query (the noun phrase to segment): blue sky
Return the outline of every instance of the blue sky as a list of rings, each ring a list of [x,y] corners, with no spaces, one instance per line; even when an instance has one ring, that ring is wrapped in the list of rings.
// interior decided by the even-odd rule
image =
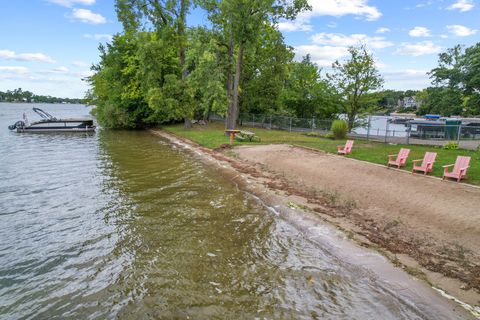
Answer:
[[[314,10],[301,14],[295,22],[283,21],[278,27],[285,34],[286,43],[294,47],[298,59],[309,53],[313,60],[327,72],[332,61],[345,59],[347,46],[365,42],[376,58],[378,67],[385,79],[385,88],[398,89],[420,89],[429,85],[430,81],[425,73],[437,65],[437,54],[457,44],[470,46],[479,41],[480,27],[480,0],[425,0],[421,1],[403,0],[309,0]],[[121,32],[121,26],[116,20],[113,0],[23,0],[9,1],[3,0],[0,9],[0,91],[21,87],[39,94],[48,94],[56,96],[82,97],[89,86],[80,79],[90,74],[89,66],[98,61],[98,43],[108,41],[114,33]],[[189,17],[190,24],[207,24],[205,13],[197,9]]]

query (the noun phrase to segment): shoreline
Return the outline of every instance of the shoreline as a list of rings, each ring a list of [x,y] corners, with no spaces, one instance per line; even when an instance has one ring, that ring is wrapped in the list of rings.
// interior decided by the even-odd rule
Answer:
[[[451,300],[457,299],[456,304],[467,303],[464,307],[477,317],[480,317],[480,311],[477,300],[480,296],[475,294],[462,295],[463,291],[453,290],[465,284],[457,280],[449,278],[431,272],[422,267],[413,259],[407,255],[397,254],[390,252],[388,247],[383,247],[371,239],[351,221],[346,218],[348,212],[355,209],[355,201],[346,201],[344,205],[333,204],[331,200],[338,195],[324,193],[314,197],[303,190],[302,186],[291,184],[284,174],[275,171],[268,167],[252,163],[239,157],[237,152],[239,148],[232,149],[227,147],[214,150],[203,147],[185,138],[160,130],[149,130],[154,134],[192,151],[203,158],[205,162],[229,177],[240,189],[257,198],[269,208],[283,217],[295,214],[297,219],[301,217],[316,220],[315,228],[324,227],[332,228],[329,234],[339,233],[336,237],[342,239],[342,246],[353,245],[359,247],[372,253],[376,252],[383,259],[388,258],[390,267],[398,269],[396,272],[407,273],[422,281],[429,290],[433,289],[438,291]],[[378,261],[374,262],[370,261],[368,268],[382,263]],[[360,262],[354,260],[355,265]],[[378,275],[385,275],[381,271]],[[331,244],[338,247],[336,243]]]

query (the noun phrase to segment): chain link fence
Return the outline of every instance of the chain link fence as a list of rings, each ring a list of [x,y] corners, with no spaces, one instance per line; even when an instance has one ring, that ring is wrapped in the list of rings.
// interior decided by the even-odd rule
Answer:
[[[348,136],[386,143],[405,144],[435,145],[440,146],[452,141],[458,142],[461,148],[470,149],[475,149],[479,148],[480,142],[480,118],[473,118],[462,121],[458,120],[449,120],[442,122],[419,119],[413,119],[397,118],[386,116],[369,115],[361,118],[357,125]],[[263,115],[243,113],[239,115],[239,125],[247,127],[289,131],[292,132],[315,132],[321,134],[326,134],[331,133],[331,127],[333,119],[299,118],[294,117],[271,115]],[[212,113],[209,120],[218,121],[225,121],[225,118]]]

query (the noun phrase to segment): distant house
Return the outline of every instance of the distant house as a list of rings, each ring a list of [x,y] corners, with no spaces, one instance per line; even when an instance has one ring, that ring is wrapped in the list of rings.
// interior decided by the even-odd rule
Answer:
[[[397,104],[397,108],[400,109],[404,109],[406,108],[413,109],[411,108],[416,109],[419,107],[419,104],[414,96],[411,96],[407,97],[402,98],[404,99],[399,99]]]

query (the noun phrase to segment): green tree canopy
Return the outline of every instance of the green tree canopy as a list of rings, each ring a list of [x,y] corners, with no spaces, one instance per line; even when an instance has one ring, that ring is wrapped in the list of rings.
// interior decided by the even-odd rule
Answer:
[[[372,104],[372,100],[378,97],[368,94],[381,88],[383,84],[383,80],[376,67],[373,57],[367,50],[366,45],[361,45],[357,47],[350,47],[348,50],[350,54],[350,58],[341,64],[338,60],[332,65],[333,73],[327,75],[338,90],[343,102],[343,108],[348,120],[349,130],[353,128],[358,115]]]
[[[440,54],[438,64],[430,73],[434,86],[450,89],[441,91],[452,93],[452,97],[448,97],[452,104],[455,100],[455,105],[448,108],[445,112],[442,109],[442,113],[449,113],[450,110],[461,111],[456,114],[471,115],[476,115],[480,114],[480,43],[465,49],[459,45],[449,49],[445,52]],[[456,98],[459,92],[461,95],[461,102]],[[436,93],[440,91],[430,91]]]
[[[286,81],[285,89],[282,95],[282,102],[287,110],[292,110],[296,116],[303,118],[308,118],[315,117],[323,119],[332,119],[339,110],[338,98],[338,94],[332,85],[325,79],[321,79],[320,71],[317,65],[311,62],[310,58],[308,55],[300,62],[294,62],[290,64],[290,71]]]

